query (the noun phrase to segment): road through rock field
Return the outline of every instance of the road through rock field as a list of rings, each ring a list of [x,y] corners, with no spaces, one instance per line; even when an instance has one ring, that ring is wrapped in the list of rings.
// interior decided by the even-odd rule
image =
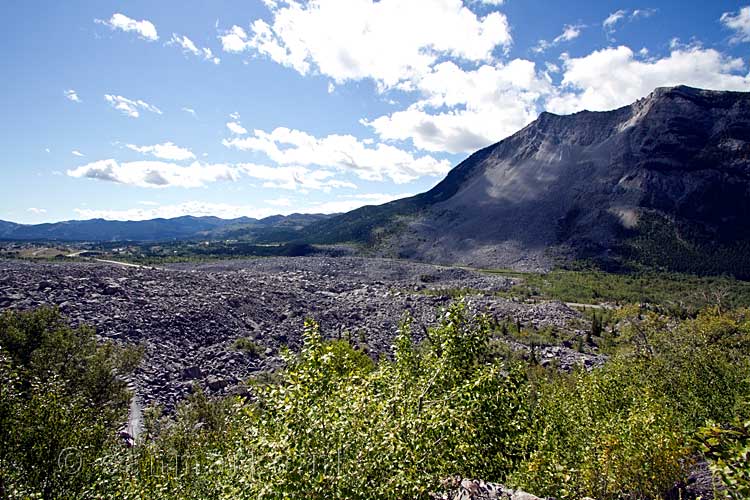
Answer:
[[[471,310],[485,311],[500,320],[513,318],[529,325],[564,327],[579,317],[579,313],[558,302],[527,304],[494,296],[494,292],[506,290],[513,284],[509,278],[458,269],[401,261],[347,257],[302,257],[223,261],[205,264],[177,264],[158,269],[127,267],[101,262],[40,263],[17,260],[0,260],[0,308],[28,309],[44,305],[56,305],[70,320],[72,325],[89,324],[95,327],[99,337],[125,343],[143,343],[146,355],[133,380],[140,399],[146,404],[156,401],[169,410],[198,383],[213,395],[230,392],[254,372],[271,370],[282,365],[278,351],[284,346],[299,348],[305,318],[318,320],[324,337],[348,339],[374,356],[389,353],[392,340],[406,311],[413,317],[416,336],[436,322],[441,307],[448,305],[452,299],[439,290],[466,289],[484,291],[470,298]],[[564,366],[583,361],[588,367],[599,360],[562,347],[549,347],[550,351]],[[250,338],[258,347],[256,352],[244,352],[233,347],[238,338]]]

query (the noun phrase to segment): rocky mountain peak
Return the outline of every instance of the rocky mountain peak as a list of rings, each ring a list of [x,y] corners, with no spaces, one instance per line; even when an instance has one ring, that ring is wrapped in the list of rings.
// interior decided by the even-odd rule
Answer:
[[[660,88],[630,105],[604,112],[583,111],[570,115],[541,114],[537,120],[503,141],[475,153],[453,169],[444,180],[427,193],[379,207],[368,207],[333,219],[313,228],[320,235],[364,236],[378,245],[381,253],[436,262],[459,263],[483,267],[546,268],[561,259],[580,258],[644,262],[677,270],[706,270],[750,274],[750,257],[738,258],[745,241],[750,242],[750,130],[750,94],[677,86]]]

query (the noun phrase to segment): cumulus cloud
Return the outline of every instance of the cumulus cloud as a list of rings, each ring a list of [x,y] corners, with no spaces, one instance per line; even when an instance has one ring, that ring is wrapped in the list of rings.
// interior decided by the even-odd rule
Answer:
[[[742,7],[737,13],[731,12],[727,12],[723,13],[719,21],[727,28],[734,31],[734,34],[731,40],[733,43],[746,42],[750,41],[750,6],[746,7]]]
[[[471,152],[500,140],[532,121],[537,116],[537,100],[551,92],[551,83],[538,73],[533,62],[521,59],[515,59],[506,64],[483,65],[474,70],[466,70],[449,61],[438,64],[432,71],[418,82],[417,87],[423,97],[407,108],[372,120],[362,120],[363,124],[373,128],[383,140],[411,140],[416,147],[424,150],[456,153]]]
[[[82,101],[79,97],[76,91],[72,89],[69,89],[64,92],[65,97],[71,101],[78,103],[82,102]]]
[[[387,177],[397,183],[405,183],[426,175],[443,176],[450,168],[450,163],[445,160],[438,160],[430,156],[415,157],[412,153],[381,143],[371,145],[353,136],[332,134],[322,138],[317,138],[302,131],[279,127],[270,132],[255,130],[251,137],[225,139],[222,144],[231,148],[261,152],[273,161],[282,165],[315,165],[353,173],[362,179],[371,180],[381,180]]]
[[[85,155],[79,151],[77,150],[73,150],[72,149],[71,154],[78,157],[84,157]]]
[[[235,25],[218,37],[221,42],[223,51],[231,53],[239,53],[245,51],[251,47],[248,41],[248,36],[245,30],[239,26]]]
[[[226,126],[233,134],[242,135],[247,134],[247,130],[243,127],[242,127],[240,123],[236,122],[228,122],[227,124],[226,122]]]
[[[482,65],[472,70],[467,70],[450,61],[441,63],[416,83],[415,89],[421,93],[421,98],[406,108],[362,123],[370,127],[384,140],[410,140],[419,149],[438,152],[470,152],[493,143],[513,133],[535,119],[539,111],[544,108],[557,113],[570,113],[584,109],[607,110],[626,105],[648,94],[656,87],[685,84],[708,89],[750,90],[750,80],[742,59],[727,57],[714,49],[675,45],[669,56],[658,59],[647,59],[624,46],[603,49],[579,58],[562,57],[562,68],[548,67],[546,71],[562,71],[562,84],[555,87],[545,72],[539,72],[532,61],[517,59],[506,64]]]
[[[215,64],[219,64],[221,59],[215,56],[210,48],[205,47],[201,48],[197,47],[193,41],[186,36],[184,36],[173,33],[168,45],[174,45],[182,48],[183,52],[188,53],[201,58],[207,61],[210,61]]]
[[[539,40],[538,45],[532,48],[533,52],[541,53],[563,42],[574,40],[580,36],[582,29],[586,27],[583,25],[565,25],[561,34],[554,38],[551,42],[546,40]]]
[[[146,146],[139,146],[131,144],[127,144],[126,147],[142,154],[149,154],[157,158],[176,161],[195,159],[195,155],[188,149],[180,147],[171,142],[165,142],[165,143]]]
[[[406,3],[399,0],[314,0],[304,3],[293,0],[267,2],[273,18],[271,24],[259,18],[251,23],[249,32],[239,26],[234,26],[220,36],[223,49],[228,52],[251,51],[294,69],[303,75],[315,70],[333,79],[336,83],[369,78],[377,82],[381,90],[401,85],[428,72],[431,66],[441,58],[450,57],[476,62],[492,61],[496,47],[508,48],[513,41],[506,16],[496,11],[480,18],[459,0],[412,0]]]
[[[356,189],[357,186],[350,182],[334,179],[335,173],[327,170],[314,170],[300,166],[289,166],[273,167],[262,165],[245,163],[238,165],[246,176],[264,181],[262,187],[289,190],[298,190],[302,192],[307,192],[313,190],[321,190],[328,192],[334,188],[345,188]]]
[[[156,161],[139,161],[118,163],[114,158],[90,163],[67,171],[68,176],[79,178],[88,178],[128,185],[151,188],[161,188],[172,187],[193,188],[219,181],[235,181],[239,179],[241,172],[237,167],[221,164],[204,164],[195,162],[188,166],[182,166],[171,163]]]
[[[43,215],[47,213],[47,209],[41,208],[32,207],[27,209],[27,212],[31,213],[35,215]]]
[[[600,50],[580,58],[565,59],[561,92],[548,100],[546,109],[559,113],[571,113],[582,109],[595,110],[608,110],[626,105],[650,93],[655,87],[679,85],[683,84],[708,89],[749,91],[750,79],[742,59],[726,57],[716,50],[697,47],[690,47],[673,50],[669,56],[659,59],[641,61],[637,59],[633,51],[624,45]]]
[[[195,117],[197,117],[197,114],[195,110],[191,108],[187,107],[182,107],[181,110]]]
[[[105,94],[104,99],[115,109],[132,118],[138,118],[140,115],[139,109],[158,114],[162,114],[160,109],[142,100],[132,100],[122,96]]]
[[[317,190],[328,191],[341,188],[356,189],[356,185],[348,181],[340,180],[335,178],[336,173],[330,170],[309,168],[296,165],[275,167],[251,163],[231,164],[210,164],[195,162],[188,166],[183,166],[173,163],[158,161],[145,161],[119,162],[113,159],[107,159],[93,162],[67,171],[68,176],[78,178],[87,178],[146,188],[165,188],[169,187],[190,188],[201,187],[214,182],[225,181],[237,181],[245,177],[263,181],[263,187],[306,192]]]
[[[155,25],[147,20],[138,21],[130,18],[120,13],[116,13],[108,20],[95,19],[96,23],[102,24],[107,26],[114,30],[118,29],[127,32],[134,32],[141,38],[150,41],[155,41],[159,39]]]

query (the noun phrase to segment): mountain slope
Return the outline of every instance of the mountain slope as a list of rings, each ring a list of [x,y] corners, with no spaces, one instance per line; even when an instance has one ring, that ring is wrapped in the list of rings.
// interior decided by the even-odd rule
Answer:
[[[706,258],[721,261],[700,271],[750,273],[750,257],[741,256],[750,240],[750,122],[750,93],[705,91],[682,86],[659,89],[633,104],[610,112],[582,112],[563,117],[544,112],[535,122],[508,138],[473,155],[453,169],[443,182],[424,194],[376,207],[366,207],[310,226],[310,236],[317,241],[357,241],[370,243],[379,253],[430,261],[489,267],[545,268],[560,258],[593,258],[609,264],[627,260],[675,269],[706,264]]]

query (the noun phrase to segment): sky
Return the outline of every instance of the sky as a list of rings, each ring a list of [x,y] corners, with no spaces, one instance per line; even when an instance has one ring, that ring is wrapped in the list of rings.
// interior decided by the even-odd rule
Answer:
[[[1,108],[0,219],[25,223],[97,218],[135,220],[186,215],[259,218],[275,214],[341,212],[426,191],[469,154],[513,134],[545,110],[558,114],[619,108],[647,95],[656,87],[682,84],[720,90],[750,90],[750,2],[692,0],[627,2],[594,0],[195,0],[69,1],[9,0],[0,2],[0,104]]]

